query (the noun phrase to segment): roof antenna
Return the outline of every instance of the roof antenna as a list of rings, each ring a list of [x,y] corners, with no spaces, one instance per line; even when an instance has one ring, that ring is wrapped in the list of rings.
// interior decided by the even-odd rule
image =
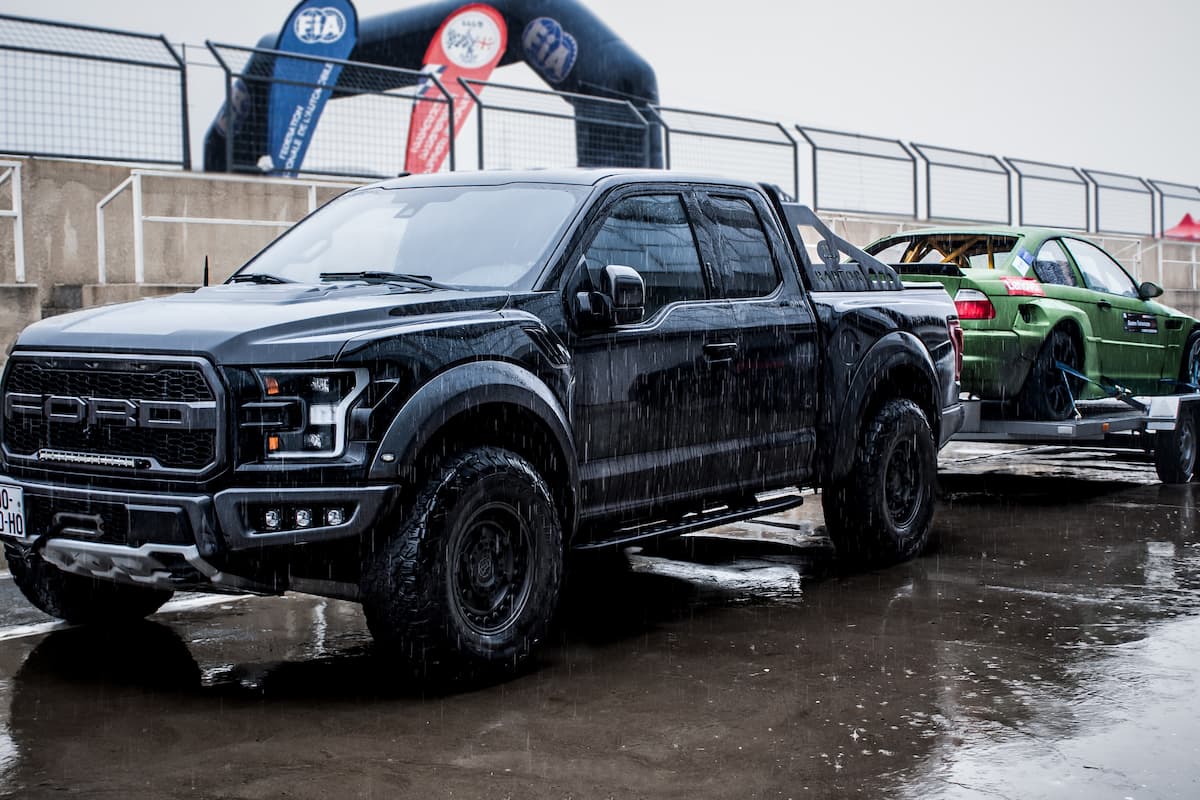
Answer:
[[[209,276],[209,259],[207,253],[204,260],[203,277],[203,286],[208,288],[210,279]]]

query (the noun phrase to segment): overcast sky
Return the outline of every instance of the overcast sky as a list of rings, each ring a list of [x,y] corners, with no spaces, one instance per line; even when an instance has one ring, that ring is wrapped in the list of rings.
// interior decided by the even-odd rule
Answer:
[[[1200,185],[1200,3],[1192,0],[1008,0],[1000,4],[966,0],[837,0],[821,3],[738,0],[722,3],[675,0],[593,0],[590,7],[655,67],[664,104],[754,116],[1018,157]],[[2,0],[0,8],[9,13],[164,34],[173,42],[201,46],[206,39],[249,45],[280,28],[295,0],[205,0],[198,2],[127,0]],[[217,112],[219,77],[197,66],[192,118],[199,135]],[[356,0],[361,19],[419,3],[402,0]],[[523,66],[497,71],[495,80],[511,80]]]

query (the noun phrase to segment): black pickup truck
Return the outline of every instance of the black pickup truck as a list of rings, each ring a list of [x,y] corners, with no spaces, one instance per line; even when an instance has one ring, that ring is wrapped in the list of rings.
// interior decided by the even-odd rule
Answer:
[[[553,617],[568,552],[679,534],[788,507],[801,501],[788,487],[821,487],[829,534],[842,558],[879,563],[920,553],[930,532],[937,450],[961,425],[957,378],[961,355],[954,306],[940,285],[906,289],[890,269],[832,234],[811,212],[770,187],[663,172],[597,170],[475,173],[406,177],[348,192],[292,229],[221,285],[162,299],[91,309],[39,322],[21,333],[4,371],[0,532],[13,578],[33,605],[75,622],[108,622],[152,613],[177,590],[274,594],[295,591],[361,601],[375,640],[415,664],[514,665],[527,655]]]

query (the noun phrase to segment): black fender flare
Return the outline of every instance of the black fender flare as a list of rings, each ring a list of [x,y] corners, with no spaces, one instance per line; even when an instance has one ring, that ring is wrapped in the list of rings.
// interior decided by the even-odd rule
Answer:
[[[834,446],[831,451],[827,469],[827,479],[838,480],[850,471],[864,424],[865,413],[877,395],[878,389],[874,384],[880,377],[900,368],[914,370],[923,377],[927,394],[920,404],[933,410],[933,418],[928,420],[937,444],[942,411],[936,366],[926,348],[914,334],[900,331],[893,331],[879,339],[859,361],[845,393],[840,412],[831,417]]]
[[[443,429],[445,425],[457,415],[482,406],[499,404],[516,406],[535,415],[552,435],[567,474],[571,518],[563,520],[569,531],[575,528],[575,499],[578,488],[578,467],[576,450],[568,417],[561,403],[548,386],[533,373],[513,363],[496,360],[486,360],[461,364],[438,374],[418,389],[399,410],[382,439],[369,471],[370,481],[398,481],[413,475],[421,452]],[[550,480],[559,480],[563,476],[543,476]]]

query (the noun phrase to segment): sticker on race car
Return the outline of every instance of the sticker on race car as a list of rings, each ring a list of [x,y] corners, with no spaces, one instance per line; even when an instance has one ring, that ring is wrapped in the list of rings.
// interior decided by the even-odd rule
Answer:
[[[1026,249],[1022,248],[1017,252],[1014,262],[1014,267],[1024,276],[1028,275],[1033,263],[1033,256]]]
[[[1158,321],[1154,314],[1134,312],[1123,312],[1125,332],[1133,332],[1151,334],[1158,334]]]

